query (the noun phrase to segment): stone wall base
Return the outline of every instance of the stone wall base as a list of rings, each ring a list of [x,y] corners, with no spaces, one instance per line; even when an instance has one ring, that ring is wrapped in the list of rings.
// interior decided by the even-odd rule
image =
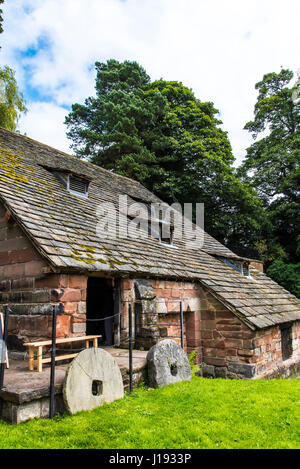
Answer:
[[[5,390],[1,391],[3,395],[2,400],[0,397],[0,418],[12,424],[19,424],[35,418],[49,418],[49,389],[43,388],[44,389],[28,390],[25,389],[21,396],[17,396]],[[55,414],[62,414],[66,411],[63,398],[63,386],[61,385],[55,387]],[[142,367],[134,369],[133,376],[133,386],[136,387],[143,382],[147,383],[147,366],[142,366]],[[129,390],[129,370],[126,368],[120,367],[125,392]]]
[[[287,378],[292,375],[298,373],[300,370],[300,363],[298,360],[297,362],[290,360],[287,364],[282,363],[275,366],[271,369],[263,373],[259,373],[255,364],[248,364],[232,363],[225,366],[220,366],[208,365],[204,363],[200,364],[200,369],[197,375],[200,376],[210,378],[244,379],[264,379]]]
[[[19,404],[12,402],[6,400],[2,401],[2,407],[1,418],[6,421],[13,424],[17,424],[36,418],[49,418],[49,403],[50,399],[46,397]],[[63,413],[65,410],[62,394],[60,394],[55,396],[55,413]]]

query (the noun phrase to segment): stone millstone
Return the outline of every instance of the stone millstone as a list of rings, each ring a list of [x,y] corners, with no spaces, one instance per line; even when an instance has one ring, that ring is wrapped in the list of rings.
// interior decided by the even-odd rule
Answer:
[[[118,399],[123,398],[124,394],[124,390],[122,378],[120,370],[114,358],[107,352],[99,348],[89,348],[79,353],[76,358],[72,361],[67,371],[64,383],[63,392],[64,402],[67,409],[71,414],[84,410],[90,410]]]
[[[192,376],[191,369],[188,359],[182,348],[174,341],[170,339],[166,339],[161,341],[152,347],[147,354],[148,372],[148,379],[150,387],[160,387],[182,381],[187,380],[191,380]]]

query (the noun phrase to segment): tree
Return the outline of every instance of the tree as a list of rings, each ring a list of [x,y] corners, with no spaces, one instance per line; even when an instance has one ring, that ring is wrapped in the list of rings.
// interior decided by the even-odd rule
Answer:
[[[270,222],[271,230],[267,233],[265,259],[269,268],[268,272],[278,278],[283,285],[289,284],[291,272],[296,272],[297,269],[289,265],[299,263],[300,259],[300,118],[300,107],[298,97],[299,79],[295,86],[290,85],[294,73],[287,69],[282,69],[278,74],[272,73],[264,75],[263,80],[256,84],[259,93],[255,107],[254,120],[246,124],[245,128],[253,134],[254,139],[263,132],[268,134],[248,147],[245,161],[239,170],[239,174],[243,177],[245,182],[250,183],[257,191],[259,197],[264,205]],[[282,265],[274,260],[285,262],[286,270],[286,283],[282,280],[285,271],[278,277],[278,273]]]
[[[3,12],[1,7],[0,9],[0,33],[4,32],[3,31],[3,26],[2,28],[3,19],[2,14]],[[0,4],[3,4],[4,2],[4,0],[0,0]]]
[[[189,202],[203,202],[205,206],[205,227],[209,233],[228,246],[241,253],[253,254],[251,248],[259,235],[261,213],[261,208],[253,190],[241,181],[236,175],[232,165],[234,159],[230,143],[226,132],[218,127],[222,122],[217,118],[218,113],[212,102],[202,102],[196,98],[193,92],[181,83],[161,80],[152,83],[150,89],[155,93],[160,92],[166,100],[166,106],[163,120],[159,121],[159,132],[166,138],[153,141],[155,154],[164,170],[164,180],[158,183],[154,180],[150,189],[169,203],[176,201],[180,203]]]
[[[287,264],[282,261],[278,259],[273,262],[267,270],[267,274],[271,277],[278,283],[288,290],[296,296],[300,298],[300,263],[294,264]]]
[[[264,76],[262,81],[258,82],[255,86],[259,93],[255,107],[255,119],[246,124],[244,128],[252,132],[254,140],[261,132],[268,131],[268,135],[251,145],[247,150],[247,155],[244,163],[241,168],[241,172],[253,186],[257,188],[259,194],[268,206],[274,196],[287,194],[289,190],[288,180],[295,177],[299,170],[300,146],[300,106],[293,101],[293,88],[285,86],[293,79],[293,71],[282,69],[279,74],[271,73]]]
[[[78,157],[83,158],[87,157],[94,163],[107,169],[132,176],[144,183],[152,177],[156,161],[155,154],[145,145],[145,140],[151,137],[155,124],[160,117],[164,104],[163,98],[159,95],[147,96],[145,92],[150,80],[144,69],[135,62],[126,61],[122,64],[115,60],[109,60],[107,64],[96,62],[96,97],[87,98],[84,105],[76,104],[72,105],[72,111],[67,117],[65,122],[70,129],[67,135],[74,142],[71,146]]]
[[[25,101],[23,95],[19,90],[15,77],[15,73],[9,66],[4,66],[0,68],[0,127],[13,131],[17,130],[16,129],[20,113],[26,111]]]
[[[220,121],[216,117],[218,112],[210,101],[204,103],[197,99],[192,91],[179,82],[159,80],[151,83],[149,76],[139,64],[127,61],[120,63],[115,60],[110,60],[106,63],[96,63],[96,97],[87,98],[84,105],[74,104],[66,120],[69,131],[66,135],[74,141],[72,146],[77,155],[103,167],[138,180],[168,203],[204,202],[206,211],[206,230],[233,248],[242,243],[248,250],[257,238],[260,227],[258,220],[261,215],[261,207],[253,190],[238,178],[232,166],[234,159],[226,132],[219,128]]]

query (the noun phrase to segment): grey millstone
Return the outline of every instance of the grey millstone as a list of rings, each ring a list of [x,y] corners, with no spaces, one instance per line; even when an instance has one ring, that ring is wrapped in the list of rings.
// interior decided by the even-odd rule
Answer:
[[[122,378],[120,370],[114,358],[107,352],[99,348],[92,348],[81,351],[71,363],[66,374],[63,390],[63,394],[65,405],[68,411],[73,414],[83,410],[90,410],[123,397],[124,391]]]
[[[147,355],[148,371],[148,383],[150,387],[160,387],[185,380],[192,380],[191,368],[188,359],[182,348],[174,341],[170,339],[166,339],[161,341],[150,349]]]

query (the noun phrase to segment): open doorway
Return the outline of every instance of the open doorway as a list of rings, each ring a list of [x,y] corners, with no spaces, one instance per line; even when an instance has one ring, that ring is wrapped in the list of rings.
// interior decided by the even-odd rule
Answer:
[[[88,335],[102,335],[102,338],[99,344],[110,346],[114,345],[114,317],[113,319],[115,309],[114,306],[114,287],[112,279],[105,279],[94,277],[88,278],[87,293],[87,312],[86,316],[87,320],[86,330]],[[99,321],[95,321],[95,319],[102,319]]]

